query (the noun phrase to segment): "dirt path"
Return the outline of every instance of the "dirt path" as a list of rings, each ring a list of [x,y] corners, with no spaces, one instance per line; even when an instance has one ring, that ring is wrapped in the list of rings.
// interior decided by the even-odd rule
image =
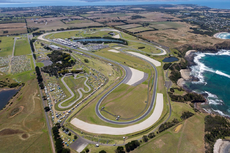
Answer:
[[[177,148],[177,153],[179,153],[180,146],[182,138],[184,134],[184,130],[186,126],[187,121],[187,119],[184,123],[183,127],[180,138],[179,139],[178,145]]]
[[[11,66],[12,60],[14,56],[15,49],[15,45],[16,43],[17,37],[14,38],[14,43],[12,52],[12,56],[11,56],[9,64],[9,68],[8,72],[10,75],[11,71]]]
[[[33,94],[32,99],[33,105],[31,109],[30,107],[30,113],[28,113],[26,117],[24,119],[22,123],[25,128],[29,131],[33,131],[31,129],[27,128],[25,124],[25,120],[26,120],[28,116],[30,116],[33,112],[35,108],[35,97],[37,93],[37,91]]]

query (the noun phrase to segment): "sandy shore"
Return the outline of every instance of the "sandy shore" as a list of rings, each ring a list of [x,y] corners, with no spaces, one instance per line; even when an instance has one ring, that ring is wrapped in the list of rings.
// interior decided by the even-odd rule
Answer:
[[[230,142],[229,141],[221,140],[223,139],[218,139],[214,145],[214,147],[213,152],[216,153],[226,153],[230,151],[230,147],[228,146],[230,146]]]
[[[179,87],[183,87],[184,83],[185,85],[185,80],[183,78],[179,78],[181,79],[178,79],[177,84]]]
[[[220,39],[222,38],[217,37],[221,34],[226,33],[228,32],[220,32],[213,35],[213,37]]]
[[[77,127],[78,128],[83,130],[87,132],[99,134],[119,135],[123,135],[137,132],[145,129],[151,126],[158,121],[162,113],[164,104],[163,103],[163,94],[161,93],[157,93],[156,102],[156,104],[152,114],[151,115],[151,116],[142,122],[130,126],[118,128],[115,127],[105,126],[95,124],[91,124],[83,121],[76,118],[72,119],[70,123]]]
[[[184,80],[189,80],[190,78],[190,72],[192,72],[188,69],[182,69],[180,70],[181,76]]]
[[[18,90],[21,86],[13,88],[6,87],[4,88],[0,88],[0,93],[1,91],[14,90]]]
[[[185,58],[188,58],[192,52],[193,53],[197,51],[195,50],[188,50],[185,55]]]

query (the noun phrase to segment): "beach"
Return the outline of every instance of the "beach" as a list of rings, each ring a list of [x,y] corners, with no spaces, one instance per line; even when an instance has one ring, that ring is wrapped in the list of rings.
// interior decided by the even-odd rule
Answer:
[[[223,34],[230,34],[227,32],[220,32],[213,35],[213,37],[220,39],[229,39],[227,38],[221,38],[220,35]]]

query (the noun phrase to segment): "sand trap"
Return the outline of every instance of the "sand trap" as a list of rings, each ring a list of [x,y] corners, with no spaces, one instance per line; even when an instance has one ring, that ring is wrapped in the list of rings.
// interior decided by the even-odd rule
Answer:
[[[143,80],[142,82],[145,81],[143,79],[145,78],[148,79],[145,77],[145,73],[141,71],[134,69],[130,67],[129,68],[131,71],[131,77],[127,80],[126,80],[125,84],[132,85],[137,85],[138,81],[139,82],[141,83],[141,80]]]
[[[118,50],[119,49],[122,47],[113,47]]]
[[[87,132],[99,134],[119,135],[123,135],[140,131],[150,127],[151,126],[155,123],[157,122],[161,115],[163,110],[163,94],[161,93],[157,93],[156,102],[156,104],[153,112],[150,117],[143,121],[143,122],[133,125],[125,127],[119,128],[112,127],[99,125],[93,124],[88,123],[83,121],[76,118],[75,118],[71,120],[71,124],[72,124],[78,128]]]
[[[161,66],[161,62],[160,62],[149,57],[139,53],[134,52],[130,52],[129,50],[128,54],[129,53],[142,58],[150,62],[156,66],[156,67]]]
[[[112,37],[114,38],[120,38],[120,35],[118,34],[114,36]]]
[[[110,52],[119,53],[121,52],[113,49],[111,49],[107,51],[109,51]]]

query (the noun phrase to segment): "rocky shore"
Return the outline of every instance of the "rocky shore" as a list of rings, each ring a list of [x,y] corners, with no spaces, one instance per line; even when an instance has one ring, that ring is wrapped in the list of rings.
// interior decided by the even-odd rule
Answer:
[[[190,75],[191,70],[189,69],[191,68],[186,68],[188,69],[182,69],[180,70],[181,78],[177,81],[177,85],[183,88],[185,88],[184,85],[186,81],[198,81],[198,78],[193,77],[195,76]],[[195,65],[194,61],[193,61],[194,59],[196,50],[191,50],[187,51],[185,55],[185,59],[188,61],[189,65],[190,66]],[[187,90],[186,88],[185,90]]]

